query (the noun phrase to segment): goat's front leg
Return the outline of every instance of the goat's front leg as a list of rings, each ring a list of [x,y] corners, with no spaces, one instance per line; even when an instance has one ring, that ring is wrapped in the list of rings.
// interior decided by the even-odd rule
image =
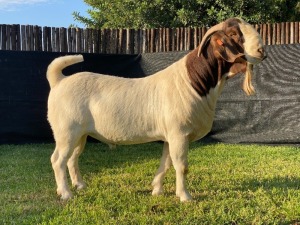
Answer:
[[[152,183],[153,188],[152,195],[159,195],[163,193],[163,180],[168,169],[171,167],[172,163],[169,152],[169,144],[166,142],[164,142],[163,152],[159,168],[156,173],[155,177]]]
[[[173,137],[171,141],[169,143],[169,150],[170,154],[176,173],[176,196],[179,197],[182,202],[191,200],[192,198],[188,191],[187,192],[186,183],[186,178],[188,170],[188,163],[187,158],[189,143],[187,139],[182,137]]]

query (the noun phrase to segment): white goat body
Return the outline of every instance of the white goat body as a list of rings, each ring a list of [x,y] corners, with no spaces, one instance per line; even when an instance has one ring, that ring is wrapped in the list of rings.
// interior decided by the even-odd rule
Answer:
[[[187,170],[187,153],[189,142],[200,139],[211,130],[216,103],[226,80],[238,72],[245,71],[247,62],[242,58],[246,55],[238,49],[240,47],[222,31],[211,34],[209,43],[201,47],[207,51],[207,56],[201,55],[197,57],[198,48],[167,68],[153,75],[143,78],[134,79],[122,78],[85,72],[79,73],[66,77],[60,72],[67,66],[83,61],[83,57],[79,55],[61,57],[54,60],[48,67],[47,76],[51,89],[48,101],[48,119],[52,128],[56,143],[56,147],[51,159],[57,185],[57,193],[64,199],[70,198],[72,194],[67,184],[66,171],[66,165],[68,167],[73,185],[80,189],[85,186],[78,168],[78,158],[84,147],[88,135],[93,137],[112,146],[142,143],[159,140],[164,141],[163,155],[160,166],[153,181],[153,195],[162,194],[162,181],[167,170],[173,163],[176,173],[176,194],[182,202],[192,198],[186,189],[185,181]],[[234,50],[228,50],[229,46],[236,46]],[[192,83],[193,76],[199,76]],[[197,68],[197,63],[205,69]],[[228,60],[228,54],[233,56]]]
[[[53,129],[67,129],[63,126],[77,126],[73,131],[72,136],[78,136],[73,134],[78,131],[80,136],[87,134],[104,142],[114,144],[121,145],[142,143],[159,140],[167,141],[170,135],[179,135],[189,137],[189,141],[193,141],[202,137],[208,133],[211,128],[214,115],[215,105],[225,79],[222,80],[216,88],[212,89],[209,98],[199,96],[192,87],[188,79],[187,70],[185,65],[186,57],[173,64],[173,65],[153,75],[144,78],[132,79],[123,78],[86,72],[79,73],[65,78],[61,78],[59,83],[52,88],[49,97],[49,106],[48,117]],[[66,65],[66,61],[76,63],[84,60],[80,54],[75,56],[67,56],[55,59],[49,68],[48,75],[53,77],[50,71],[52,66],[62,65]],[[61,138],[62,133],[59,133],[59,137],[55,137],[55,139]],[[181,134],[176,134],[179,130]],[[71,135],[67,133],[65,135]]]

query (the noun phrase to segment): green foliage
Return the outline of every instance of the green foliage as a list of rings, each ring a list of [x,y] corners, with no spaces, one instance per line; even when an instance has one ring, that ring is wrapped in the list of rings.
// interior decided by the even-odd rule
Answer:
[[[189,156],[188,188],[194,198],[192,202],[182,204],[175,196],[175,172],[172,168],[167,174],[165,181],[165,194],[156,198],[151,196],[151,182],[158,167],[162,149],[162,143],[153,143],[131,146],[119,146],[114,150],[110,150],[104,144],[89,143],[80,159],[80,165],[83,176],[88,185],[86,190],[78,192],[74,191],[75,195],[74,199],[66,202],[61,201],[56,197],[54,177],[50,162],[50,157],[54,148],[54,144],[36,145],[0,145],[0,224],[121,224],[259,224],[298,224],[300,220],[300,172],[299,168],[300,156],[299,148],[279,146],[216,144],[206,145],[198,142],[191,145]]]
[[[241,17],[252,23],[282,22],[295,21],[299,20],[300,16],[300,4],[299,0],[234,0],[171,0],[167,1],[163,0],[84,0],[87,5],[92,6],[88,11],[89,17],[81,16],[79,12],[73,12],[74,19],[91,28],[134,28],[185,27],[210,26],[231,17]]]

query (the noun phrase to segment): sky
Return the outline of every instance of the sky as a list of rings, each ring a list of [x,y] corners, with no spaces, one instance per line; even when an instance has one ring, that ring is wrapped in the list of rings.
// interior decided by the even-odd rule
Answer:
[[[87,11],[90,7],[82,0],[0,0],[0,24],[9,24],[32,25],[55,27],[68,27],[72,24],[76,25],[81,28],[84,28],[84,25],[73,19],[72,13],[75,11],[79,12],[81,16],[88,16]]]

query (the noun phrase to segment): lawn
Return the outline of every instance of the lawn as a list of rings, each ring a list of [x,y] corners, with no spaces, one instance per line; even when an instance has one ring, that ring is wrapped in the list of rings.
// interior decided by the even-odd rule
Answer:
[[[106,146],[100,143],[89,143],[80,159],[80,167],[84,178],[88,185],[88,189],[75,193],[75,197],[67,202],[61,201],[56,195],[54,177],[50,162],[50,158],[55,144],[9,145],[0,145],[0,224],[211,224],[300,224],[300,148],[288,146],[241,145],[229,144],[209,144],[193,143],[190,148],[189,155],[189,162],[188,187],[195,201],[187,203],[180,203],[179,199],[175,197],[175,179],[174,168],[169,171],[165,180],[165,192],[163,196],[151,197],[151,183],[157,168],[162,150],[162,143],[154,143],[130,146],[118,146],[116,150],[111,150]]]

